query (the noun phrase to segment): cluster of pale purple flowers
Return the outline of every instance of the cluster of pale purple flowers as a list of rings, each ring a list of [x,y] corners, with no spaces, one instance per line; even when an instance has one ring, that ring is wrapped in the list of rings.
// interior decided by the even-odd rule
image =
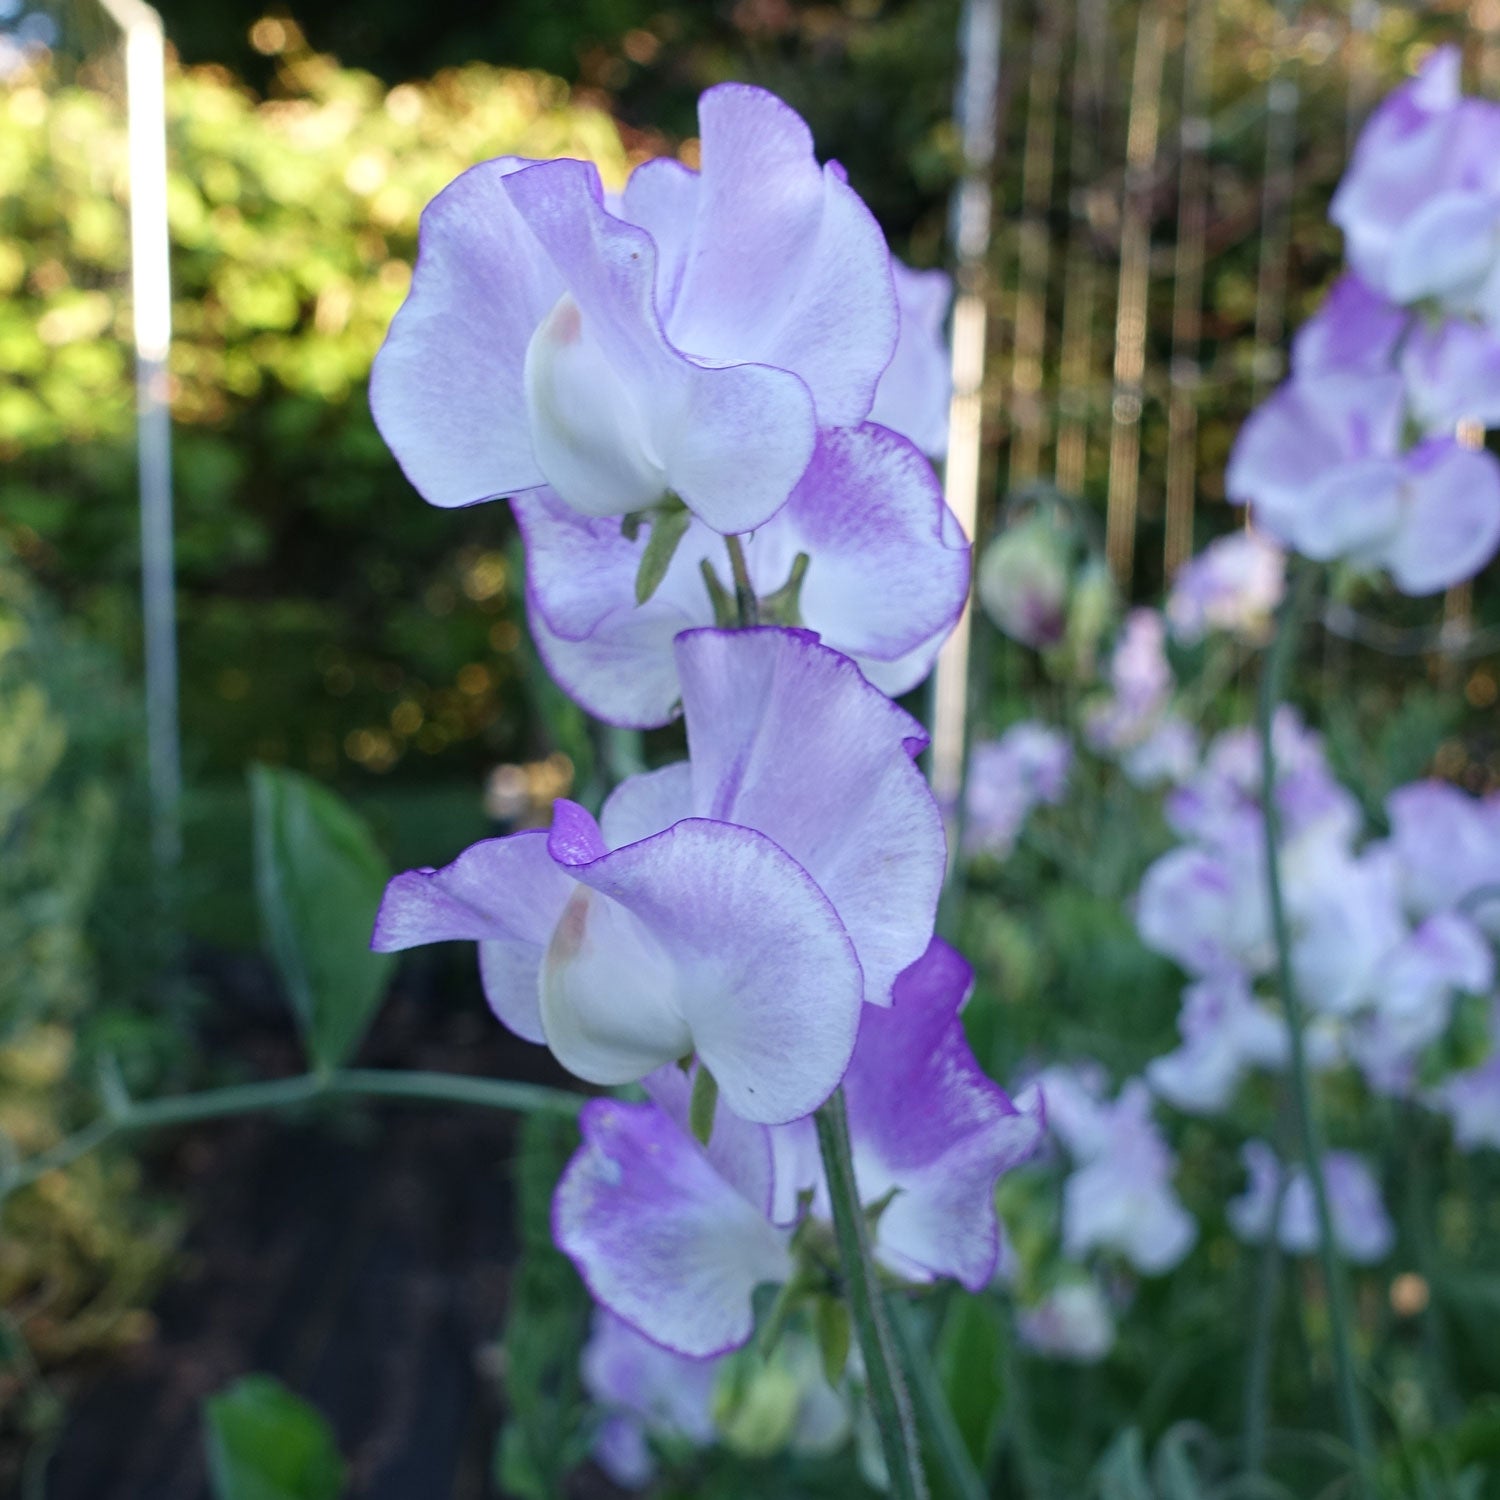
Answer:
[[[1366,123],[1330,213],[1344,233],[1349,269],[1293,343],[1291,376],[1244,425],[1225,476],[1230,498],[1250,505],[1257,526],[1289,547],[1318,561],[1342,560],[1362,572],[1384,572],[1404,594],[1427,595],[1475,575],[1500,548],[1500,463],[1481,446],[1484,431],[1500,422],[1500,105],[1460,95],[1458,49],[1446,46],[1430,55],[1418,76],[1387,98]]]
[[[1057,805],[1064,800],[1073,754],[1072,744],[1064,733],[1033,720],[1010,725],[997,739],[976,741],[970,752],[966,784],[964,847],[966,854],[987,854],[1004,859],[1011,853],[1032,812],[1040,805]]]
[[[371,401],[380,429],[419,493],[443,508],[508,496],[526,545],[528,618],[539,651],[558,682],[595,717],[622,726],[685,725],[687,757],[619,784],[598,812],[558,800],[548,828],[478,842],[445,868],[411,870],[390,882],[373,939],[383,952],[447,939],[476,942],[487,999],[502,1023],[593,1085],[640,1089],[583,1107],[582,1144],[557,1185],[552,1228],[601,1308],[585,1374],[609,1412],[599,1455],[618,1476],[638,1483],[649,1470],[648,1436],[709,1440],[714,1369],[753,1334],[757,1288],[834,1294],[832,1207],[812,1114],[842,1088],[855,1179],[880,1269],[896,1282],[989,1285],[1001,1250],[995,1183],[1041,1145],[1041,1101],[1020,1107],[979,1069],[958,1016],[972,982],[966,963],[932,934],[947,855],[940,812],[915,761],[927,736],[890,698],[923,678],[967,597],[970,556],[926,456],[944,448],[948,389],[942,331],[948,280],[901,266],[837,163],[819,165],[804,121],[763,90],[723,84],[700,100],[701,172],[662,158],[638,167],[615,198],[584,161],[488,161],[466,172],[426,209],[411,291],[375,364]],[[826,1437],[828,1392],[807,1387],[808,1423]]]

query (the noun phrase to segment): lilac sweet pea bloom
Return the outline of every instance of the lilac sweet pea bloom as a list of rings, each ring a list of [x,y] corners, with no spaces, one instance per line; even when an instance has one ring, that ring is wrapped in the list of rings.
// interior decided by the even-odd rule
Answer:
[[[1115,1343],[1116,1327],[1113,1309],[1097,1279],[1068,1279],[1049,1291],[1033,1306],[1019,1309],[1016,1316],[1017,1333],[1028,1348],[1039,1354],[1086,1364],[1097,1363],[1107,1355]]]
[[[1252,640],[1265,639],[1272,614],[1283,597],[1285,582],[1285,557],[1279,546],[1256,532],[1236,531],[1214,541],[1178,571],[1165,609],[1173,638],[1192,645],[1211,631],[1223,631]]]
[[[1477,1066],[1458,1072],[1440,1084],[1427,1095],[1427,1104],[1449,1116],[1456,1144],[1465,1151],[1481,1148],[1500,1149],[1500,1001],[1491,1006],[1490,1027],[1491,1056]]]
[[[1130,1080],[1111,1103],[1097,1097],[1098,1079],[1089,1080],[1076,1070],[1054,1066],[1041,1073],[1036,1082],[1049,1102],[1049,1121],[1075,1162],[1063,1188],[1063,1246],[1066,1256],[1079,1260],[1095,1249],[1114,1249],[1144,1275],[1159,1275],[1176,1266],[1196,1242],[1197,1224],[1181,1203],[1171,1182],[1175,1159],[1151,1115],[1151,1094],[1142,1080]]]
[[[835,163],[819,168],[805,122],[775,97],[755,88],[726,83],[700,99],[701,174],[662,158],[637,168],[612,212],[591,163],[488,161],[465,172],[426,209],[412,289],[373,368],[371,398],[377,423],[416,488],[434,505],[455,506],[547,488],[583,516],[606,517],[646,509],[673,493],[715,531],[740,533],[762,525],[786,503],[812,456],[818,432],[864,421],[895,349],[899,318],[889,253],[880,230]]]
[[[1179,1028],[1183,1041],[1178,1049],[1152,1061],[1146,1077],[1157,1093],[1184,1112],[1211,1115],[1227,1108],[1244,1076],[1253,1068],[1281,1068],[1288,1054],[1288,1035],[1284,1021],[1254,996],[1244,975],[1229,970],[1194,984],[1184,992]]]
[[[1346,560],[1359,567],[1385,570],[1402,593],[1428,595],[1475,575],[1500,547],[1500,464],[1488,453],[1467,448],[1450,438],[1430,439],[1408,452],[1402,447],[1407,394],[1399,373],[1294,374],[1246,422],[1237,438],[1226,473],[1226,492],[1232,501],[1250,505],[1257,524],[1282,543],[1318,561]]]
[[[1009,727],[997,740],[978,743],[972,749],[965,791],[967,818],[964,840],[967,852],[1007,857],[1033,809],[1040,804],[1056,805],[1062,801],[1074,752],[1065,734],[1040,723],[1027,721]]]
[[[657,1467],[647,1439],[654,1436],[698,1447],[709,1446],[717,1437],[713,1414],[714,1389],[720,1366],[715,1360],[685,1358],[655,1345],[604,1309],[595,1312],[592,1333],[581,1360],[584,1388],[605,1413],[594,1442],[594,1458],[615,1483],[627,1488],[640,1488],[652,1479]]]
[[[545,1041],[569,1070],[600,1085],[631,1082],[694,1051],[715,1076],[728,1107],[748,1119],[776,1123],[806,1115],[836,1087],[850,1059],[864,1001],[888,1006],[896,976],[926,949],[945,863],[940,815],[912,756],[926,743],[920,726],[863,680],[854,665],[802,631],[688,632],[676,643],[691,754],[690,760],[626,780],[608,799],[598,823],[576,804],[558,801],[551,830],[483,841],[442,870],[413,870],[392,880],[377,919],[374,946],[383,952],[446,939],[477,940],[486,993],[500,1020],[528,1040]]]
[[[1480,313],[1500,327],[1500,114],[1500,105],[1460,95],[1460,51],[1452,46],[1435,49],[1413,80],[1391,94],[1372,115],[1360,134],[1349,169],[1333,199],[1329,217],[1345,232],[1348,261],[1363,278],[1398,304],[1433,298],[1455,311]]]
[[[792,1269],[789,1240],[803,1200],[817,1219],[830,1216],[810,1121],[770,1129],[734,1118],[720,1105],[708,1147],[701,1147],[687,1129],[690,1085],[679,1069],[668,1066],[647,1079],[650,1105],[593,1100],[583,1112],[584,1145],[562,1176],[554,1202],[554,1241],[573,1259],[597,1300],[653,1340],[680,1353],[702,1356],[740,1346],[752,1331],[751,1295],[758,1284],[786,1280]],[[993,1190],[1000,1175],[1036,1152],[1043,1131],[1038,1107],[1024,1112],[983,1075],[967,1046],[957,1011],[971,978],[966,964],[936,940],[924,958],[900,978],[890,1010],[866,1009],[845,1085],[856,1179],[865,1206],[888,1199],[876,1225],[875,1257],[891,1271],[913,1282],[951,1276],[973,1290],[988,1284],[1001,1246]]]
[[[809,558],[797,598],[797,620],[855,659],[870,681],[892,696],[908,690],[923,678],[967,598],[968,545],[927,461],[907,442],[881,427],[866,425],[823,433],[786,506],[742,543],[755,593],[764,599],[787,585],[799,553]],[[554,678],[594,716],[626,727],[654,727],[672,718],[681,693],[671,642],[681,630],[713,623],[713,606],[701,572],[705,563],[727,580],[723,540],[703,521],[692,520],[654,594],[638,605],[634,586],[647,538],[628,539],[615,520],[581,516],[547,490],[516,498],[514,509],[527,545],[528,616],[533,636]]]
[[[1137,608],[1129,611],[1114,648],[1109,665],[1109,695],[1086,706],[1084,722],[1085,738],[1094,750],[1127,759],[1132,751],[1150,744],[1163,725],[1176,722],[1167,710],[1176,683],[1166,656],[1167,631],[1164,617],[1153,609]]]
[[[1317,1249],[1319,1238],[1312,1187],[1304,1168],[1295,1168],[1282,1188],[1281,1175],[1284,1170],[1265,1141],[1248,1141],[1241,1155],[1251,1179],[1246,1193],[1229,1204],[1226,1214],[1237,1236],[1250,1243],[1263,1243],[1275,1221],[1279,1243],[1290,1254],[1309,1255]],[[1374,1264],[1389,1255],[1394,1245],[1395,1233],[1381,1198],[1379,1187],[1365,1161],[1350,1152],[1330,1151],[1323,1158],[1323,1174],[1328,1193],[1334,1240],[1342,1255],[1355,1264]],[[1278,1191],[1281,1199],[1279,1216],[1277,1212]]]
[[[1412,910],[1421,915],[1463,907],[1491,933],[1500,937],[1500,888],[1500,845],[1500,792],[1477,799],[1448,784],[1430,779],[1403,787],[1392,793],[1386,804],[1392,827],[1392,843],[1401,868],[1405,896]]]

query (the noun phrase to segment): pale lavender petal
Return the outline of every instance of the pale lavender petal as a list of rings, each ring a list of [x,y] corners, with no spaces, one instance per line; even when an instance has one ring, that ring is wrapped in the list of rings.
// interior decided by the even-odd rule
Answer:
[[[895,1195],[880,1217],[876,1239],[877,1254],[903,1274],[916,1280],[948,1275],[976,1292],[993,1278],[1000,1241],[993,1188],[1001,1175],[1037,1153],[1044,1125],[1040,1103],[1024,1113],[982,1072],[967,1043],[958,1011],[972,984],[972,970],[950,946],[935,938],[926,955],[898,978],[890,1009],[867,1008],[844,1085],[861,1200],[870,1205],[895,1188]]]
[[[1018,1308],[1016,1316],[1017,1332],[1027,1347],[1040,1354],[1087,1364],[1096,1363],[1107,1355],[1116,1340],[1116,1325],[1111,1306],[1098,1282],[1090,1279],[1067,1281],[1043,1295],[1041,1301],[1030,1307]]]
[[[605,212],[596,170],[587,162],[557,161],[532,166],[505,179],[507,193],[562,275],[573,308],[561,303],[557,321],[533,343],[532,363],[544,352],[549,363],[536,366],[538,384],[528,392],[539,459],[548,478],[568,503],[592,515],[618,513],[650,502],[636,491],[649,472],[660,477],[659,495],[674,491],[710,526],[724,532],[752,530],[783,505],[813,452],[813,408],[807,389],[795,375],[755,363],[700,365],[674,349],[662,331],[655,307],[656,248],[648,233]],[[636,421],[603,434],[592,426],[598,368],[602,363],[619,384],[609,409],[617,415],[626,401]],[[575,365],[567,352],[576,347],[598,352]],[[721,357],[716,350],[691,351]]]
[[[376,919],[372,948],[384,953],[432,942],[467,939],[480,943],[481,970],[487,999],[503,1023],[530,1042],[544,1040],[538,1006],[538,980],[544,949],[576,883],[549,857],[546,833],[530,832],[474,844],[447,867],[415,869],[398,875],[389,883]]]
[[[966,815],[964,838],[967,853],[986,852],[1001,858],[1007,857],[1033,809],[1041,803],[1056,804],[1062,800],[1073,755],[1072,745],[1065,734],[1040,723],[1026,721],[1009,727],[998,740],[973,745],[965,787]]]
[[[1226,492],[1233,502],[1252,504],[1257,521],[1280,540],[1302,547],[1300,533],[1305,511],[1317,486],[1345,465],[1360,460],[1392,458],[1398,453],[1404,409],[1404,384],[1395,372],[1385,375],[1323,374],[1287,381],[1246,420],[1236,440],[1226,472]]]
[[[532,451],[523,387],[523,358],[532,333],[564,290],[561,278],[510,202],[503,180],[529,163],[500,158],[469,169],[438,195],[423,213],[411,291],[394,320],[371,372],[370,401],[377,426],[415,488],[434,506],[461,506],[532,488],[545,482]]]
[[[595,1082],[623,1082],[694,1051],[714,1075],[727,1106],[746,1119],[773,1124],[805,1115],[823,1102],[842,1076],[855,1043],[863,986],[858,961],[837,911],[802,867],[772,841],[752,828],[697,818],[610,853],[561,848],[555,823],[551,850],[587,888],[572,899],[545,958],[542,977],[542,1015],[549,1043],[566,1067]]]
[[[1208,975],[1228,970],[1260,973],[1269,965],[1269,919],[1260,882],[1258,859],[1226,860],[1205,850],[1184,846],[1168,852],[1147,868],[1137,900],[1136,923],[1145,946],[1172,959],[1194,975]]]
[[[553,1201],[553,1237],[559,1248],[573,1260],[594,1298],[652,1341],[680,1354],[704,1358],[744,1344],[753,1330],[751,1297],[758,1284],[784,1281],[792,1269],[785,1236],[718,1174],[696,1143],[656,1107],[595,1099],[582,1112],[584,1143],[561,1177]]]
[[[613,849],[645,839],[692,815],[691,794],[691,769],[688,761],[679,761],[654,771],[631,776],[619,784],[606,800],[600,814],[599,823],[606,846]]]
[[[1173,638],[1188,645],[1199,641],[1211,630],[1226,631],[1257,641],[1267,634],[1272,614],[1281,601],[1285,587],[1285,554],[1275,542],[1259,533],[1240,530],[1214,540],[1177,572],[1165,610]]]
[[[1400,864],[1405,895],[1413,910],[1424,915],[1464,905],[1489,930],[1492,922],[1500,926],[1500,896],[1480,903],[1473,899],[1479,892],[1500,884],[1500,793],[1477,799],[1446,783],[1425,780],[1396,789],[1387,801],[1393,844]]]
[[[1434,326],[1418,321],[1402,345],[1401,367],[1415,419],[1429,435],[1452,434],[1459,423],[1470,420],[1488,428],[1500,426],[1500,332],[1459,319],[1450,319]]]
[[[926,742],[922,728],[864,679],[853,663],[800,630],[763,629],[752,631],[693,630],[678,639],[677,654],[693,771],[695,811],[756,828],[785,849],[822,889],[847,930],[864,972],[865,998],[886,1005],[895,977],[927,950],[945,865],[944,834],[936,803],[912,757]]]
[[[786,580],[797,552],[810,557],[800,596],[802,622],[835,648],[864,662],[893,662],[924,642],[945,637],[963,608],[969,586],[969,549],[958,522],[946,505],[930,463],[909,442],[880,426],[864,426],[821,433],[816,453],[784,512],[749,543],[748,558],[758,590],[767,594]]]
[[[1432,298],[1456,308],[1472,308],[1500,252],[1500,192],[1476,192],[1466,187],[1434,195],[1409,218],[1396,241],[1387,271],[1387,284],[1394,300],[1410,303]],[[1495,126],[1500,131],[1500,114],[1495,115]]]
[[[1373,566],[1386,560],[1401,530],[1405,490],[1403,466],[1395,459],[1369,458],[1344,463],[1324,474],[1306,490],[1295,511],[1286,517],[1282,534],[1289,543],[1305,555],[1321,562],[1345,559]]]
[[[1255,1066],[1279,1065],[1286,1056],[1287,1032],[1281,1020],[1254,998],[1244,974],[1229,972],[1196,982],[1184,992],[1179,1027],[1184,1042],[1177,1050],[1153,1060],[1146,1073],[1153,1088],[1173,1105],[1189,1113],[1210,1114],[1227,1109],[1245,1074]]]
[[[720,1176],[768,1217],[774,1207],[775,1185],[773,1181],[773,1137],[776,1130],[741,1118],[718,1101],[705,1154]],[[691,1132],[690,1112],[692,1093],[698,1070],[696,1063],[689,1074],[676,1064],[652,1072],[643,1082],[648,1098],[688,1136]]]
[[[680,251],[683,274],[667,320],[672,343],[695,356],[717,360],[759,361],[797,374],[813,393],[820,427],[853,425],[864,419],[896,346],[898,317],[888,249],[879,227],[836,167],[818,168],[808,127],[795,112],[768,92],[738,83],[708,89],[699,102],[702,172],[689,245]]]
[[[1407,936],[1407,925],[1401,907],[1399,866],[1389,850],[1374,848],[1354,858],[1331,862],[1315,879],[1301,882],[1296,892],[1289,895],[1296,924],[1291,954],[1293,976],[1306,1006],[1326,1014],[1347,1015],[1372,1000],[1381,972]]]
[[[648,1339],[629,1324],[602,1307],[595,1310],[591,1335],[580,1362],[585,1385],[592,1399],[606,1408],[628,1411],[641,1416],[652,1430],[669,1432],[699,1444],[712,1443],[715,1433],[712,1409],[713,1386],[719,1367],[709,1360],[693,1359],[673,1352]]]
[[[879,383],[868,420],[901,434],[930,456],[937,458],[946,453],[951,389],[950,355],[943,328],[953,291],[951,279],[941,271],[911,269],[898,260],[891,261],[900,318],[897,348]]]
[[[1390,541],[1383,560],[1396,586],[1409,595],[1429,595],[1475,576],[1500,549],[1500,461],[1486,451],[1469,449],[1449,440],[1433,440],[1409,455],[1405,463],[1407,499],[1399,530]]]
[[[1293,338],[1292,368],[1299,375],[1348,372],[1385,373],[1391,369],[1400,339],[1411,321],[1411,313],[1396,306],[1354,273],[1346,273],[1335,282],[1318,311]]]

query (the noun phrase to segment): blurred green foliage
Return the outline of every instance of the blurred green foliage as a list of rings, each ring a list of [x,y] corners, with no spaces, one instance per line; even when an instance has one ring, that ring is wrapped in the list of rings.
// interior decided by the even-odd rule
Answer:
[[[204,1403],[205,1445],[214,1500],[338,1500],[345,1492],[345,1468],[331,1428],[322,1414],[271,1377],[251,1374]]]
[[[313,769],[387,771],[411,751],[425,758],[460,744],[487,756],[525,749],[529,722],[520,662],[519,585],[503,550],[511,527],[505,506],[443,518],[415,499],[374,430],[363,391],[370,362],[408,284],[420,208],[473,161],[500,154],[591,156],[617,185],[627,161],[614,125],[600,109],[576,107],[555,78],[476,66],[394,89],[315,54],[289,48],[281,60],[277,98],[259,100],[217,67],[182,72],[169,80],[170,209],[175,297],[171,384],[175,424],[183,695],[190,764],[199,775],[239,771],[250,755]],[[135,539],[123,115],[118,99],[83,83],[45,88],[42,79],[8,89],[0,101],[0,454],[7,471],[0,532],[100,637],[133,642]]]
[[[130,752],[136,720],[119,666],[60,622],[8,557],[0,551],[0,1144],[23,1156],[47,1149],[78,1124],[87,1108],[94,1059],[107,1048],[139,1079],[154,1074],[171,1041],[143,1000],[155,957],[138,859],[141,839]],[[48,1373],[144,1336],[150,1327],[146,1306],[171,1248],[171,1225],[141,1193],[134,1165],[116,1153],[95,1155],[0,1204],[0,1317],[12,1335],[0,1368],[0,1436],[13,1429],[45,1443],[57,1414],[41,1383]]]

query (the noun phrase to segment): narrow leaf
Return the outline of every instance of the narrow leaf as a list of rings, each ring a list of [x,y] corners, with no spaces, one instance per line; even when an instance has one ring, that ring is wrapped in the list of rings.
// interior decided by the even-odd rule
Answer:
[[[661,584],[677,548],[690,523],[691,513],[684,507],[658,509],[652,514],[649,537],[641,558],[635,584],[637,605],[646,603]]]
[[[842,1379],[850,1351],[852,1335],[852,1320],[847,1304],[839,1298],[825,1296],[816,1300],[814,1316],[816,1336],[824,1374],[829,1385],[837,1390]]]
[[[718,1088],[716,1080],[710,1070],[700,1062],[694,1081],[690,1098],[689,1115],[690,1127],[695,1138],[706,1147],[711,1138],[718,1099]]]
[[[363,821],[335,794],[304,775],[257,765],[251,772],[257,893],[266,941],[291,1001],[310,1057],[318,1068],[331,1069],[343,1064],[358,1045],[384,993],[393,959],[369,951],[370,932],[390,870]]]

